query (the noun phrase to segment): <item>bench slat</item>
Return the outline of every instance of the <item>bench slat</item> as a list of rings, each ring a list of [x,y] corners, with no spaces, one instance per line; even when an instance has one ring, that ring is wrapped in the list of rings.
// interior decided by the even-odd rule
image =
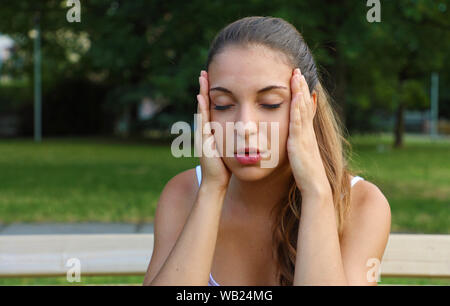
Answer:
[[[382,262],[381,271],[382,276],[398,276],[421,277],[450,277],[450,235],[436,235],[414,234],[391,234],[389,240]]]
[[[76,258],[80,260],[81,275],[143,275],[146,271],[152,254],[153,242],[153,234],[104,234],[96,235],[86,234],[84,235],[10,235],[0,236],[0,277],[27,276],[65,276],[70,267],[66,265],[70,258]],[[450,235],[391,234],[382,262],[381,271],[381,276],[414,277],[450,277]]]
[[[5,236],[0,236],[0,276],[64,276],[73,265],[66,266],[70,257],[79,259],[81,275],[86,275],[143,274],[146,270],[152,254],[153,242],[153,234],[102,234],[100,235],[33,235],[21,236],[17,235]]]

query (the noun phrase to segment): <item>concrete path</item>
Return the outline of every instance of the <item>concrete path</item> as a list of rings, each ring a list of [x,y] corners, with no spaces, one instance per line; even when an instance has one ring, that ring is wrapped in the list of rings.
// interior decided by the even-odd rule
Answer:
[[[124,223],[15,223],[13,224],[0,224],[0,235],[34,235],[63,234],[121,234],[140,233],[144,234],[153,233],[153,224],[151,223],[140,224]]]

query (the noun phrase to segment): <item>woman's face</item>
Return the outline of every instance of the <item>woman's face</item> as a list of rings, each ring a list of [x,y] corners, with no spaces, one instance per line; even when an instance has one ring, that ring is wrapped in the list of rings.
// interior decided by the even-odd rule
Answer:
[[[288,134],[291,97],[290,80],[294,69],[281,60],[283,55],[265,47],[241,47],[231,46],[215,56],[208,69],[211,122],[217,122],[222,127],[222,131],[214,134],[219,151],[226,166],[241,180],[257,180],[267,176],[276,169],[288,165],[286,146]],[[234,130],[234,140],[231,147],[233,152],[237,152],[241,149],[256,146],[264,157],[255,164],[243,164],[234,156],[230,156],[225,149],[227,142],[227,124],[241,124],[247,128]],[[263,162],[270,166],[261,167]],[[266,123],[266,128],[262,127]]]

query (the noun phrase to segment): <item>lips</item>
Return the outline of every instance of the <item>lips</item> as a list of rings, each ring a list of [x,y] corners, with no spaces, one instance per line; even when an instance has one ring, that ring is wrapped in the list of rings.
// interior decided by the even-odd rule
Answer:
[[[256,164],[262,159],[259,149],[255,148],[244,148],[246,149],[237,150],[235,154],[235,157],[238,162],[243,165],[247,165]]]
[[[261,151],[257,148],[245,148],[243,149],[238,150],[234,153],[237,154],[242,155],[246,154],[245,155],[253,153],[254,154],[259,154],[260,152]]]

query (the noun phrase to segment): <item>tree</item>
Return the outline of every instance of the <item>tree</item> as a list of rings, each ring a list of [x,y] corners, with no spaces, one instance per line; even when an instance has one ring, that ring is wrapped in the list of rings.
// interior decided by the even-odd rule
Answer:
[[[401,147],[403,143],[404,124],[403,119],[405,108],[426,108],[429,104],[427,89],[431,72],[436,71],[443,71],[444,64],[448,59],[450,47],[450,27],[448,9],[448,3],[428,0],[410,1],[404,1],[382,2],[382,22],[373,24],[367,24],[367,38],[362,40],[365,49],[369,52],[358,58],[358,67],[369,72],[368,82],[358,81],[354,83],[354,88],[362,88],[365,93],[371,95],[376,104],[395,111],[394,146]]]
[[[298,28],[311,48],[327,87],[335,98],[337,110],[343,121],[353,125],[357,113],[365,114],[376,107],[396,113],[396,145],[401,147],[402,139],[403,113],[405,108],[422,108],[428,106],[427,88],[431,71],[447,73],[444,68],[449,52],[449,1],[415,0],[381,1],[381,22],[369,23],[366,18],[368,9],[365,1],[342,0],[338,2],[330,0],[315,1],[263,0],[237,1],[233,0],[189,1],[160,0],[148,1],[99,0],[81,1],[81,22],[67,22],[66,15],[69,9],[64,2],[54,0],[36,1],[19,1],[5,0],[0,13],[0,31],[14,37],[24,63],[22,71],[31,80],[32,64],[32,40],[27,36],[32,27],[32,18],[37,11],[41,14],[44,93],[50,92],[67,80],[82,79],[97,85],[108,92],[103,101],[90,101],[102,105],[102,109],[122,111],[126,107],[136,114],[136,105],[146,95],[164,103],[171,103],[171,122],[179,120],[190,121],[196,108],[195,94],[198,90],[197,76],[205,64],[209,45],[219,30],[229,23],[243,17],[253,15],[282,17]]]

